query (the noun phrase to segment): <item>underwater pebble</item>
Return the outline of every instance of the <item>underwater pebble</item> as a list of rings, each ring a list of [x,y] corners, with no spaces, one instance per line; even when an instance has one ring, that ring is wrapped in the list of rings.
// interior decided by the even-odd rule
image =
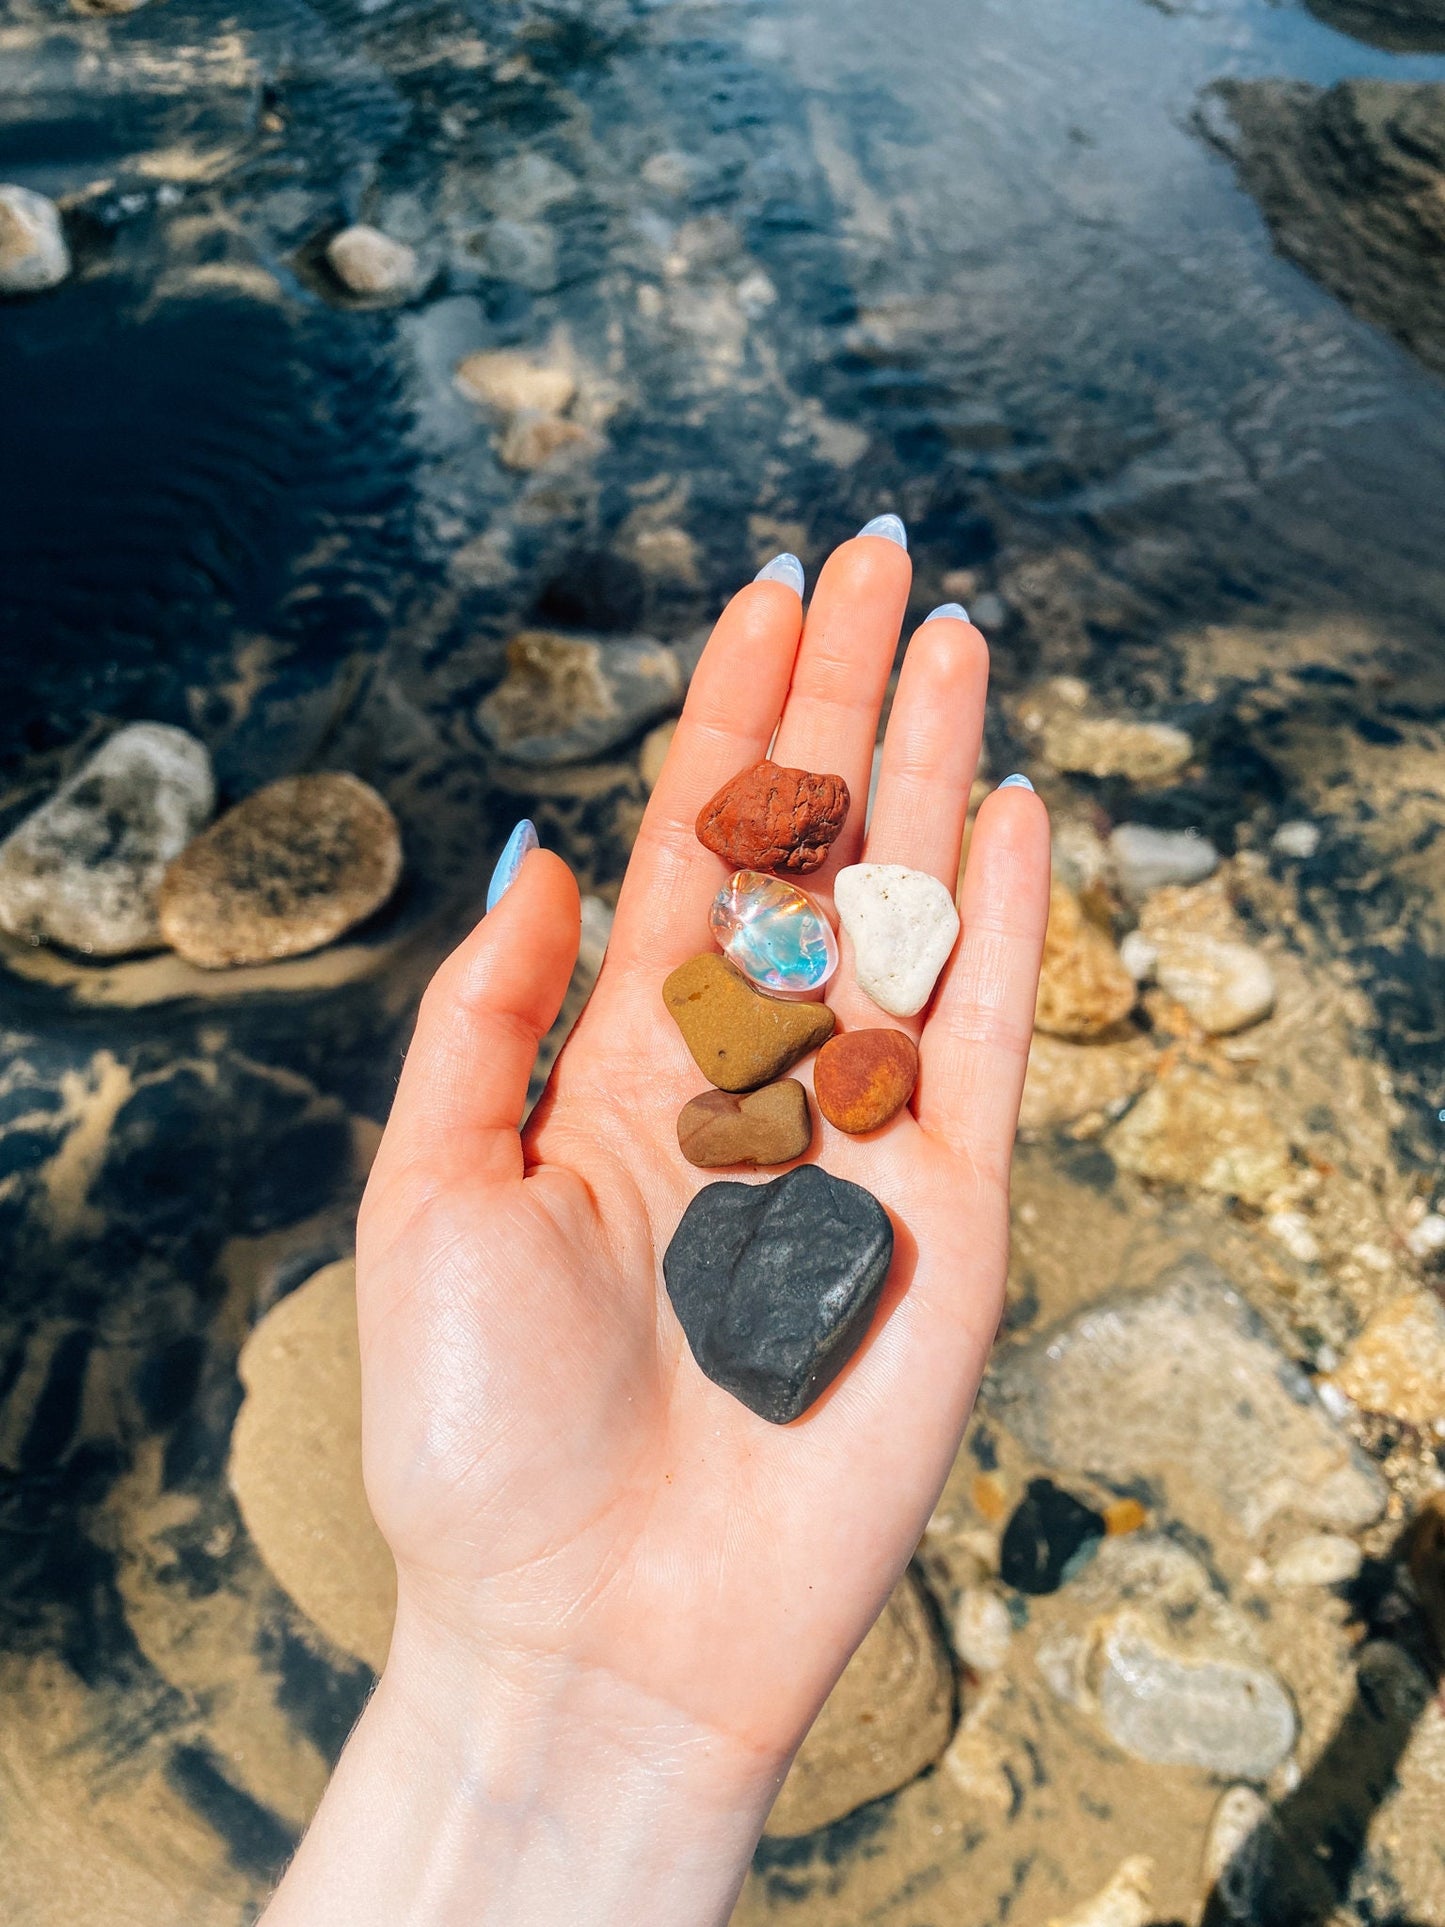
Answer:
[[[611,640],[547,631],[528,631],[513,637],[507,648],[507,674],[478,707],[476,718],[480,730],[498,754],[517,762],[542,766],[566,764],[594,756],[619,744],[679,701],[683,686],[680,666],[672,651],[650,638]]]
[[[1241,1784],[1228,1788],[1217,1802],[1205,1840],[1201,1868],[1205,1889],[1230,1920],[1252,1921],[1277,1842],[1271,1811],[1263,1796],[1252,1786]]]
[[[1138,1036],[1119,1041],[1077,1043],[1036,1031],[1032,1039],[1019,1122],[1022,1130],[1033,1134],[1098,1113],[1103,1119],[1116,1114],[1147,1084],[1157,1065],[1158,1053],[1148,1037]]]
[[[57,206],[47,197],[18,185],[0,184],[0,294],[38,293],[55,287],[70,274],[72,262]]]
[[[214,808],[215,790],[209,755],[203,745],[183,730],[159,723],[136,723],[119,730],[0,844],[0,925],[13,936],[62,945],[90,956],[111,957],[159,947],[162,940],[156,906],[165,869],[204,825]]]
[[[1266,1213],[1263,1221],[1265,1229],[1300,1263],[1317,1263],[1322,1254],[1320,1245],[1311,1228],[1310,1220],[1302,1213],[1288,1210],[1277,1210]]]
[[[1275,1118],[1275,1110],[1265,1093],[1246,1083],[1228,1081],[1194,1065],[1179,1062],[1157,1080],[1109,1134],[1105,1146],[1117,1165],[1139,1177],[1239,1199],[1250,1206],[1265,1207],[1295,1184],[1297,1175],[1288,1141]]]
[[[1199,935],[1155,940],[1156,958],[1154,976],[1161,989],[1182,1006],[1201,1029],[1211,1035],[1233,1034],[1262,1020],[1274,1008],[1275,984],[1272,968],[1263,954],[1246,944]]]
[[[416,251],[368,224],[358,223],[333,235],[326,248],[327,261],[338,279],[353,295],[376,298],[405,296],[415,291],[420,280],[420,266]]]
[[[1180,1507],[1201,1489],[1252,1537],[1284,1510],[1338,1532],[1356,1531],[1380,1517],[1388,1491],[1380,1475],[1325,1409],[1308,1378],[1218,1269],[1201,1258],[1182,1260],[1149,1289],[1108,1296],[1019,1346],[995,1354],[980,1396],[982,1410],[1003,1425],[1038,1462],[1065,1476],[1091,1476],[1120,1486],[1151,1478]]]
[[[917,1577],[910,1570],[900,1579],[878,1619],[856,1651],[803,1742],[763,1831],[771,1837],[792,1837],[814,1832],[907,1784],[934,1763],[946,1749],[954,1729],[954,1671]]]
[[[483,247],[483,259],[488,273],[536,293],[547,293],[557,285],[558,274],[556,237],[548,226],[543,222],[498,218],[488,229]]]
[[[1412,1256],[1422,1263],[1427,1264],[1445,1252],[1445,1216],[1438,1213],[1428,1213],[1405,1232],[1405,1243]]]
[[[1096,717],[1058,715],[1043,729],[1041,746],[1044,757],[1058,771],[1101,778],[1122,777],[1140,784],[1161,783],[1184,766],[1193,754],[1192,740],[1185,732],[1167,724]]]
[[[795,882],[740,869],[722,886],[709,910],[709,927],[727,959],[758,988],[772,995],[790,995],[820,989],[837,971],[840,951],[825,911]]]
[[[919,1066],[917,1049],[910,1038],[897,1030],[871,1029],[836,1035],[821,1047],[814,1068],[814,1091],[820,1112],[836,1128],[859,1135],[879,1128],[906,1106],[916,1085]]]
[[[805,1087],[798,1080],[786,1079],[742,1095],[715,1089],[691,1099],[677,1120],[678,1145],[688,1162],[703,1169],[735,1165],[772,1166],[788,1163],[805,1154],[812,1140],[813,1126]]]
[[[897,865],[860,864],[840,869],[834,881],[834,901],[853,948],[854,969],[860,987],[881,1008],[898,1018],[916,1014],[927,1002],[958,937],[960,923],[954,901],[946,886],[930,874]]]
[[[1099,1634],[1094,1662],[1096,1694],[1101,1724],[1115,1742],[1137,1757],[1154,1764],[1189,1766],[1232,1778],[1263,1781],[1292,1752],[1298,1725],[1290,1695],[1270,1668],[1224,1659],[1180,1658],[1158,1645],[1141,1616],[1126,1610],[1115,1615]]]
[[[1007,1523],[1000,1545],[999,1575],[1004,1583],[1025,1594],[1041,1596],[1056,1592],[1087,1559],[1106,1535],[1105,1518],[1048,1478],[1030,1479],[1025,1493]]]
[[[1365,1410],[1386,1414],[1412,1425],[1431,1426],[1445,1418],[1445,1307],[1432,1291],[1407,1292],[1371,1315],[1330,1378],[1334,1388]]]
[[[516,351],[474,352],[458,364],[454,377],[457,388],[471,400],[505,414],[532,413],[543,415],[561,415],[576,395],[576,382],[570,371],[560,365],[540,363]]]
[[[1068,1039],[1089,1039],[1123,1021],[1137,1001],[1137,986],[1108,933],[1086,915],[1078,898],[1061,881],[1051,883],[1049,920],[1046,932],[1035,1017],[1035,1028]]]
[[[1102,1889],[1066,1915],[1051,1917],[1047,1927],[1147,1927],[1154,1918],[1152,1899],[1156,1870],[1154,1861],[1146,1856],[1133,1856],[1123,1862]]]
[[[984,1675],[1000,1670],[1007,1660],[1013,1635],[1012,1619],[1006,1601],[989,1586],[971,1586],[964,1590],[954,1616],[953,1627],[954,1646],[959,1658],[977,1674]]]
[[[1298,1588],[1332,1586],[1348,1582],[1359,1574],[1363,1563],[1363,1555],[1358,1545],[1352,1540],[1334,1534],[1312,1534],[1298,1539],[1275,1560],[1272,1571],[1273,1583],[1282,1588]]]
[[[1193,831],[1167,831],[1136,823],[1119,824],[1108,837],[1108,847],[1120,888],[1126,896],[1136,901],[1158,887],[1198,883],[1212,874],[1219,864],[1219,852],[1208,839]]]
[[[1307,859],[1316,855],[1322,836],[1321,826],[1308,820],[1294,820],[1279,825],[1271,840],[1271,847],[1281,854],[1300,859]]]
[[[159,899],[160,928],[165,941],[188,961],[206,969],[255,964],[308,953],[333,941],[379,909],[392,894],[402,872],[402,845],[395,817],[377,792],[352,774],[329,772],[280,779],[243,800],[188,846],[166,871]]]
[[[744,1092],[776,1079],[832,1035],[835,1014],[824,1004],[783,1001],[760,994],[737,970],[715,953],[702,953],[675,969],[663,984],[663,999],[701,1071],[722,1091]]]
[[[578,454],[597,450],[599,443],[593,432],[578,422],[546,415],[518,414],[510,420],[497,445],[497,456],[503,466],[519,472],[531,472],[544,466],[569,449]]]
[[[706,1186],[690,1203],[663,1257],[667,1290],[698,1366],[708,1377],[770,1423],[787,1424],[808,1409],[849,1361],[867,1330],[891,1262],[894,1235],[888,1215],[872,1194],[813,1165],[803,1165],[761,1186],[724,1181]]]
[[[731,779],[705,804],[696,821],[697,839],[736,869],[805,876],[822,866],[851,808],[848,786],[842,777],[786,768],[765,759]]]

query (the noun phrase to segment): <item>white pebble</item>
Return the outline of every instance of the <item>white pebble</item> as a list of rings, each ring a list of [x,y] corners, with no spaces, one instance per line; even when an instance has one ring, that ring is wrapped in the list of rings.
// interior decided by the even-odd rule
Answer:
[[[1276,1561],[1272,1572],[1275,1585],[1284,1588],[1298,1588],[1335,1585],[1347,1582],[1357,1576],[1363,1564],[1363,1554],[1353,1540],[1335,1534],[1313,1534],[1297,1539]]]
[[[1308,1219],[1302,1213],[1286,1210],[1277,1210],[1267,1214],[1264,1220],[1265,1228],[1294,1258],[1303,1263],[1316,1263],[1321,1255],[1321,1249],[1311,1230]]]
[[[1279,825],[1271,840],[1273,848],[1281,854],[1307,860],[1317,852],[1321,839],[1320,825],[1307,820],[1293,820]]]
[[[954,1620],[954,1644],[959,1657],[978,1674],[986,1674],[1000,1670],[1006,1661],[1013,1634],[1012,1620],[1006,1602],[988,1586],[968,1587],[963,1593]]]
[[[1107,841],[1121,888],[1127,896],[1137,899],[1157,888],[1171,884],[1190,884],[1204,881],[1218,866],[1219,854],[1213,843],[1195,831],[1167,831],[1134,822],[1117,825]]]
[[[1159,960],[1159,949],[1138,929],[1126,933],[1119,946],[1119,954],[1129,975],[1138,983],[1147,982],[1153,975]]]
[[[420,273],[418,257],[412,248],[367,224],[356,224],[336,233],[327,246],[327,259],[335,274],[350,291],[359,296],[376,298],[409,294],[416,289]]]
[[[1421,1262],[1427,1262],[1445,1252],[1445,1215],[1430,1212],[1405,1233],[1405,1242],[1412,1255]]]
[[[1266,957],[1246,944],[1201,935],[1177,938],[1159,946],[1155,975],[1162,990],[1185,1008],[1202,1030],[1211,1035],[1230,1035],[1259,1021],[1272,1010],[1276,993],[1273,973]]]
[[[852,943],[855,970],[859,984],[870,998],[892,1016],[914,1016],[927,1002],[958,937],[960,924],[953,898],[945,885],[932,875],[898,865],[859,864],[842,869],[834,881],[834,898],[840,919]]]
[[[0,294],[21,294],[45,291],[61,283],[71,271],[71,259],[56,205],[43,195],[18,185],[0,185]]]

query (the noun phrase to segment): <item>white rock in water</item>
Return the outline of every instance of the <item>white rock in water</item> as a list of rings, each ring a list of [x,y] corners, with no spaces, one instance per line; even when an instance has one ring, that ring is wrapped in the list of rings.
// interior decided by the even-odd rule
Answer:
[[[576,380],[564,366],[539,363],[521,352],[503,350],[476,352],[465,357],[455,370],[456,387],[470,399],[504,414],[531,412],[543,415],[560,415],[571,403],[576,393]]]
[[[404,296],[416,290],[420,277],[420,265],[415,250],[367,224],[356,224],[338,232],[327,245],[327,260],[338,279],[354,294],[370,298]]]
[[[71,271],[71,258],[56,205],[46,197],[24,187],[0,184],[0,294],[19,294],[46,291],[62,282]]]
[[[1445,1215],[1431,1212],[1424,1216],[1405,1233],[1405,1242],[1412,1255],[1423,1263],[1427,1263],[1445,1253]]]
[[[834,899],[840,919],[852,942],[856,978],[867,995],[886,1012],[899,1017],[915,1015],[927,1002],[958,937],[961,922],[948,888],[933,875],[898,865],[859,864],[842,869],[834,880]]]
[[[1176,938],[1158,945],[1154,974],[1160,987],[1186,1009],[1202,1030],[1212,1035],[1226,1035],[1246,1028],[1270,1014],[1275,998],[1275,982],[1271,967],[1263,954],[1246,944],[1200,935]]]
[[[1272,848],[1281,854],[1300,859],[1308,859],[1317,853],[1322,834],[1319,824],[1301,819],[1280,824],[1271,840]]]
[[[1096,1691],[1101,1724],[1119,1746],[1153,1764],[1191,1766],[1219,1775],[1259,1781],[1265,1779],[1291,1753],[1297,1734],[1296,1714],[1287,1690],[1268,1668],[1223,1658],[1183,1659],[1159,1647],[1140,1616],[1128,1610],[1119,1613],[1102,1633],[1098,1647]]]
[[[1195,831],[1166,831],[1142,824],[1126,823],[1115,827],[1107,842],[1121,888],[1126,896],[1137,899],[1166,884],[1195,884],[1210,876],[1219,864],[1219,853],[1212,843]]]
[[[1273,1569],[1274,1584],[1285,1589],[1335,1585],[1348,1582],[1357,1576],[1362,1568],[1363,1556],[1359,1546],[1352,1540],[1335,1534],[1310,1534],[1295,1540],[1275,1562]]]
[[[1051,1919],[1048,1927],[1146,1927],[1154,1918],[1152,1895],[1156,1870],[1154,1861],[1146,1856],[1133,1856],[1121,1864],[1104,1888],[1067,1915]]]
[[[160,946],[156,901],[165,869],[203,826],[214,808],[215,792],[210,760],[204,747],[180,728],[141,722],[118,731],[0,845],[0,926],[16,937],[58,943],[88,955],[111,957]]]
[[[955,1615],[953,1629],[955,1651],[966,1664],[981,1675],[997,1671],[1005,1664],[1013,1635],[1012,1619],[1004,1599],[989,1586],[972,1586],[964,1591]]]
[[[1255,1788],[1239,1783],[1223,1792],[1212,1816],[1203,1851],[1201,1868],[1206,1890],[1230,1920],[1251,1921],[1278,1842],[1278,1830],[1267,1802]]]
[[[1130,976],[1138,983],[1148,982],[1152,978],[1159,961],[1159,948],[1140,930],[1136,929],[1127,933],[1119,944],[1119,955]]]

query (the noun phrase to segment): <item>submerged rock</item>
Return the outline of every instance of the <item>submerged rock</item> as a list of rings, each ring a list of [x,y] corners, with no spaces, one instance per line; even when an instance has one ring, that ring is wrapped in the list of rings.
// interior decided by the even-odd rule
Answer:
[[[420,282],[421,269],[416,250],[369,225],[360,223],[341,230],[330,239],[326,251],[327,261],[340,282],[355,296],[375,299],[402,298],[415,292]]]
[[[1274,1561],[1273,1578],[1276,1585],[1286,1589],[1333,1586],[1346,1583],[1358,1576],[1363,1563],[1363,1553],[1353,1540],[1334,1534],[1311,1534],[1296,1540]]]
[[[1390,331],[1435,371],[1445,371],[1445,281],[1438,268],[1445,244],[1445,83],[1351,78],[1323,91],[1301,83],[1264,80],[1220,82],[1212,92],[1205,130],[1233,159],[1244,184],[1256,198],[1280,250],[1367,320]],[[1356,20],[1422,17],[1420,6],[1361,5],[1349,8]]]
[[[953,1641],[959,1658],[973,1671],[981,1676],[1000,1670],[1007,1660],[1013,1637],[1012,1618],[1005,1600],[989,1585],[967,1587],[961,1597],[953,1620]]]
[[[1057,1590],[1088,1559],[1106,1534],[1104,1517],[1047,1478],[1030,1479],[1025,1495],[1008,1521],[1000,1546],[999,1577],[1007,1584],[1026,1594],[1044,1596]]]
[[[1166,723],[1092,714],[1089,688],[1074,677],[1056,677],[1023,695],[1015,709],[1021,729],[1037,739],[1043,758],[1057,771],[1100,778],[1121,777],[1143,785],[1162,783],[1181,769],[1193,755],[1193,743],[1186,732]]]
[[[1133,1856],[1123,1862],[1103,1888],[1065,1916],[1055,1916],[1048,1927],[1147,1927],[1154,1917],[1152,1898],[1156,1870],[1154,1861],[1146,1856]]]
[[[1078,898],[1061,882],[1051,884],[1049,917],[1044,946],[1035,1018],[1036,1029],[1068,1039],[1079,1040],[1092,1038],[1120,1023],[1131,1011],[1137,999],[1137,988],[1109,934],[1086,914]]]
[[[1219,865],[1219,852],[1209,840],[1195,831],[1167,831],[1134,822],[1118,825],[1108,838],[1108,849],[1122,893],[1136,902],[1152,891],[1168,885],[1187,885],[1204,881]]]
[[[282,779],[245,799],[188,847],[168,868],[160,893],[159,914],[163,939],[188,961],[206,969],[260,963],[306,953],[330,943],[379,909],[389,899],[401,875],[402,851],[398,825],[383,798],[350,773],[329,772]]]
[[[570,405],[576,394],[576,380],[568,369],[560,365],[541,362],[516,351],[477,352],[464,358],[455,371],[456,387],[470,399],[504,414],[531,413],[560,416]]]
[[[519,633],[507,647],[507,674],[476,710],[478,726],[497,753],[517,762],[536,765],[565,764],[598,755],[633,735],[679,701],[684,686],[680,666],[674,653],[650,638],[615,640],[537,630]]]
[[[1031,1044],[1020,1118],[1021,1131],[1036,1132],[1071,1123],[1094,1114],[1104,1118],[1118,1111],[1147,1084],[1158,1058],[1153,1045],[1143,1036],[1120,1041],[1071,1042],[1036,1032]]]
[[[1199,1028],[1211,1035],[1227,1035],[1252,1026],[1271,1013],[1275,999],[1275,981],[1271,966],[1263,954],[1246,944],[1199,936],[1155,940],[1154,978],[1161,988],[1187,1011]]]
[[[1387,1414],[1408,1424],[1445,1429],[1445,1307],[1432,1291],[1403,1294],[1372,1315],[1349,1349],[1331,1381],[1337,1389],[1366,1410]]]
[[[160,946],[162,939],[157,917],[157,901],[165,869],[210,817],[215,795],[210,759],[205,747],[181,729],[157,723],[137,723],[118,731],[0,845],[0,925],[13,936],[63,945],[87,955],[113,957]]]
[[[18,185],[0,184],[0,295],[42,292],[58,285],[71,273],[71,259],[57,206],[43,195]]]
[[[918,1580],[906,1573],[825,1703],[802,1746],[767,1821],[765,1832],[775,1838],[810,1833],[905,1785],[939,1758],[951,1739],[954,1720],[952,1669]]]
[[[1333,28],[1374,45],[1393,51],[1445,51],[1445,0],[1305,0],[1311,11]]]
[[[1291,1188],[1296,1178],[1289,1145],[1265,1096],[1254,1086],[1228,1081],[1183,1062],[1166,1071],[1110,1133],[1106,1146],[1119,1167],[1143,1178],[1236,1198],[1260,1207]]]
[[[1325,1526],[1348,1531],[1372,1523],[1384,1508],[1386,1489],[1380,1476],[1326,1412],[1305,1372],[1287,1357],[1262,1322],[1215,1267],[1200,1257],[1181,1262],[1148,1291],[1106,1298],[1029,1342],[997,1354],[984,1384],[981,1404],[1045,1465],[1066,1476],[1090,1475],[1120,1485],[1150,1476],[1187,1506],[1191,1492],[1201,1489],[1248,1534],[1255,1535],[1278,1513],[1290,1509]]]

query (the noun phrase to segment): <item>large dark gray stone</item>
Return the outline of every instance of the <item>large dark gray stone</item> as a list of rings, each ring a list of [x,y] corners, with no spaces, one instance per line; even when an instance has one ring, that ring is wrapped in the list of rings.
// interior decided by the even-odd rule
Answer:
[[[671,1299],[698,1365],[708,1376],[765,1419],[783,1425],[805,1412],[848,1362],[865,1334],[891,1262],[894,1235],[887,1214],[868,1191],[808,1164],[760,1186],[726,1181],[707,1186],[690,1204],[664,1256],[664,1275]]]

